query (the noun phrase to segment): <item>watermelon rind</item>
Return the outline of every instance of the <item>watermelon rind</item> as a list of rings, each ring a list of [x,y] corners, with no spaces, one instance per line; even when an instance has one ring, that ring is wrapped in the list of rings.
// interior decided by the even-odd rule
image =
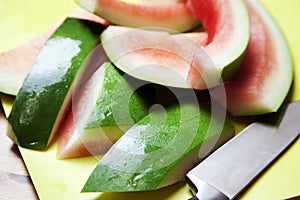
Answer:
[[[123,134],[126,131],[142,118],[148,114],[150,108],[154,102],[154,86],[146,82],[141,81],[129,76],[118,69],[109,62],[104,62],[99,68],[91,77],[81,89],[79,95],[72,97],[72,111],[60,130],[60,135],[58,139],[58,145],[57,158],[81,157],[86,156],[104,154]]]
[[[218,146],[231,138],[234,134],[234,126],[227,120],[225,120],[221,117],[214,116],[208,111],[207,106],[203,107],[199,106],[199,102],[195,102],[193,98],[189,97],[184,97],[176,103],[170,105],[165,108],[157,108],[125,133],[117,142],[104,156],[100,161],[88,179],[81,192],[121,192],[136,191],[155,190],[184,180],[185,175],[187,171],[194,166],[206,155]]]
[[[107,28],[101,35],[101,39],[105,52],[110,59],[118,68],[135,77],[144,80],[167,86],[182,88],[190,88],[202,90],[211,88],[229,81],[233,80],[239,71],[249,40],[249,16],[244,2],[240,0],[233,0],[223,4],[216,1],[210,2],[220,7],[220,13],[226,14],[230,18],[225,20],[218,16],[216,30],[207,30],[208,37],[211,41],[207,40],[206,44],[200,44],[186,33],[171,32],[165,29],[142,28],[142,29],[112,25]],[[199,38],[202,37],[203,33],[199,33]],[[226,8],[230,9],[228,12]]]
[[[170,34],[164,29],[159,30],[151,28],[145,28],[141,29],[112,25],[111,25],[101,34],[100,38],[104,49],[111,62],[117,67],[126,73],[132,76],[142,80],[151,82],[166,86],[182,88],[190,88],[186,81],[187,74],[190,67],[190,62],[193,56],[193,51],[197,50],[199,47],[193,40],[183,34]],[[181,45],[185,42],[185,46]],[[148,52],[140,52],[144,50]],[[162,53],[162,57],[158,55]]]
[[[76,0],[77,4],[88,11],[93,13],[114,24],[123,26],[141,28],[146,27],[161,28],[165,28],[172,31],[185,32],[190,30],[200,25],[199,20],[192,15],[189,11],[184,2],[176,1],[177,0],[166,2],[142,1],[132,2],[128,1],[110,0]]]
[[[89,21],[72,18],[67,18],[59,28],[54,33],[49,39],[39,54],[36,61],[24,81],[23,84],[16,97],[10,114],[8,118],[9,124],[9,134],[15,141],[19,145],[26,148],[39,149],[43,149],[47,147],[55,133],[68,107],[71,97],[71,93],[74,80],[82,73],[84,67],[81,68],[85,59],[89,53],[99,42],[99,35],[105,27],[102,25]]]
[[[276,112],[284,102],[290,90],[293,80],[294,72],[292,59],[289,47],[283,31],[281,30],[280,26],[260,1],[254,0],[245,0],[246,4],[249,10],[251,24],[250,25],[251,33],[250,40],[240,71],[235,80],[225,85],[225,88],[227,96],[227,104],[225,105],[230,113],[235,116],[240,116],[259,115]],[[217,100],[219,97],[219,88],[217,88],[211,93]]]

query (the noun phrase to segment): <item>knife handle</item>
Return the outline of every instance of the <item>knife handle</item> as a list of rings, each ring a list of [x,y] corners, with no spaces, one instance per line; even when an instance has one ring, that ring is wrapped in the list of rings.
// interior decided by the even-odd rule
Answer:
[[[189,199],[190,200],[200,200],[196,197],[198,196],[195,196]]]
[[[218,190],[214,187],[195,176],[191,175],[193,174],[189,174],[187,175],[188,179],[188,182],[192,190],[196,191],[196,195],[190,199],[188,200],[229,200],[230,198],[223,193]]]

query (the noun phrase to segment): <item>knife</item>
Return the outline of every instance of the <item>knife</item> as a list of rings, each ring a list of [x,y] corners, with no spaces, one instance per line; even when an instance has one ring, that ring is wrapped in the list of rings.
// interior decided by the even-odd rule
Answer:
[[[295,101],[297,102],[290,103],[275,124],[264,122],[256,122],[251,124],[205,159],[197,166],[187,173],[186,177],[194,195],[196,195],[189,200],[218,200],[233,199],[257,177],[299,137],[300,129],[300,101]]]

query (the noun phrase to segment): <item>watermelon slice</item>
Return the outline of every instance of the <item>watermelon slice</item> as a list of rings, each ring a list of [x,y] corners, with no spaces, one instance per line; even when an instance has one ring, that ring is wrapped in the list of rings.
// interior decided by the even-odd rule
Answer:
[[[287,95],[291,86],[293,78],[293,68],[292,61],[289,49],[283,34],[277,24],[259,1],[255,0],[246,0],[247,7],[249,11],[251,24],[251,33],[249,46],[248,46],[241,70],[236,79],[232,82],[225,85],[225,88],[227,96],[227,108],[233,115],[238,116],[255,115],[264,114],[272,112],[276,112],[283,102]],[[211,93],[218,99],[219,97],[219,89],[217,89]]]
[[[69,103],[74,80],[81,75],[84,67],[83,62],[89,53],[99,41],[98,36],[105,27],[93,22],[71,18],[67,18],[64,22],[49,39],[38,56],[37,60],[31,69],[16,97],[10,114],[8,118],[9,124],[9,134],[14,141],[19,145],[26,148],[42,149],[47,147],[58,128]]]
[[[234,78],[238,71],[246,48],[249,41],[249,16],[245,5],[242,0],[227,0],[223,1],[215,0],[188,0],[187,3],[191,11],[202,23],[208,33],[207,43],[204,50],[214,64],[212,67],[210,62],[207,63],[207,59],[203,59],[203,53],[196,53],[192,62],[191,68],[188,75],[188,83],[194,88],[202,89],[207,84],[211,85],[212,87],[220,83],[220,77],[225,82]]]
[[[185,1],[172,0],[166,1],[159,1],[139,0],[132,2],[133,1],[107,0],[75,0],[79,5],[87,10],[96,14],[107,20],[112,23],[117,25],[121,25],[131,27],[155,27],[169,29],[172,31],[184,32],[192,29],[200,24],[199,20],[192,16],[186,6]]]
[[[104,156],[100,161],[88,179],[82,191],[85,192],[121,192],[136,191],[153,190],[167,186],[184,180],[186,172],[202,159],[208,152],[226,141],[234,135],[234,129],[230,122],[226,120],[220,115],[215,115],[211,113],[204,107],[199,106],[199,102],[192,97],[179,99],[177,103],[171,105],[165,108],[158,108],[140,121],[133,127],[126,132],[117,142]]]
[[[127,76],[118,70],[110,63],[104,63],[92,76],[85,85],[81,89],[79,94],[73,96],[72,100],[72,109],[59,132],[60,132],[58,140],[57,158],[83,157],[84,156],[104,154],[123,134],[127,130],[131,127],[138,121],[148,114],[150,106],[154,103],[153,87],[146,83],[137,80]],[[96,55],[94,56],[98,56],[98,52],[95,48]]]
[[[192,54],[188,53],[199,47],[191,39],[185,46],[181,46],[181,44],[186,42],[177,43],[176,40],[185,39],[184,37],[172,37],[166,32],[162,32],[118,26],[114,26],[110,25],[101,35],[101,40],[106,53],[110,59],[118,68],[134,77],[144,80],[156,83],[160,83],[167,86],[181,86],[188,87],[185,80],[181,74],[187,74],[187,70],[189,67],[188,61],[192,59]]]
[[[227,1],[224,2],[216,1],[199,0],[190,2],[193,12],[203,14],[198,16],[207,30],[207,34],[199,33],[199,40],[195,39],[195,32],[193,38],[190,34],[175,34],[171,35],[164,31],[156,31],[152,29],[144,30],[118,26],[110,26],[102,33],[101,38],[105,51],[112,62],[119,68],[129,74],[137,78],[168,86],[184,88],[205,89],[213,87],[220,84],[224,81],[232,80],[238,72],[245,51],[249,40],[249,20],[247,10],[243,1],[239,0]],[[206,37],[204,46],[203,41],[204,35]],[[210,8],[205,8],[206,4]],[[202,11],[206,9],[206,13]]]
[[[0,71],[1,69],[0,78],[0,92],[12,95],[17,95],[18,91],[21,87],[24,80],[30,69],[34,63],[39,53],[46,42],[49,38],[55,31],[63,22],[63,19],[54,25],[48,30],[38,36],[30,41],[16,48],[6,52],[0,53]],[[90,20],[101,24],[108,25],[108,22],[102,19],[98,16],[86,11],[82,9],[78,9],[72,13],[68,16],[74,18]]]
[[[12,50],[0,54],[0,67],[1,71],[0,76],[0,91],[4,93],[12,95],[16,95],[21,87],[23,82],[31,67],[34,63],[37,57],[43,46],[59,25],[57,24],[47,31],[28,42]]]

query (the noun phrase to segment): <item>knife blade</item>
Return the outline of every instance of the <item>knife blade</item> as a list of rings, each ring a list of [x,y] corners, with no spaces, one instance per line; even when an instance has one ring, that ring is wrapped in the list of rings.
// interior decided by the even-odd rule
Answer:
[[[247,127],[201,162],[200,164],[188,172],[186,176],[192,191],[196,195],[189,200],[210,200],[214,199],[218,200],[229,199],[233,199],[270,165],[277,158],[299,137],[300,129],[300,125],[299,121],[300,115],[300,100],[289,104],[275,124],[263,122],[257,122],[253,123]]]

